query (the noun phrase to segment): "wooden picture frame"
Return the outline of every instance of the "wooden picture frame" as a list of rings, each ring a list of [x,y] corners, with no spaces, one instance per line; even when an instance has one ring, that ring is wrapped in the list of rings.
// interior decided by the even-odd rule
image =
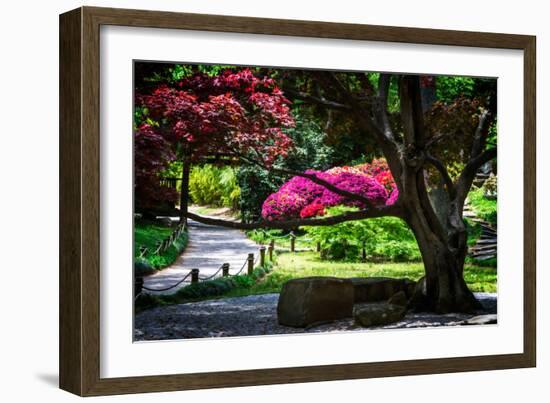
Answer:
[[[83,7],[60,15],[60,388],[82,396],[101,395],[320,381],[532,367],[536,365],[536,244],[535,75],[535,37],[519,35],[301,21],[87,7]],[[511,354],[332,365],[115,378],[100,378],[100,371],[99,257],[100,233],[99,113],[100,30],[101,25],[109,25],[311,37],[523,50],[524,54],[524,229],[524,304],[523,353]]]

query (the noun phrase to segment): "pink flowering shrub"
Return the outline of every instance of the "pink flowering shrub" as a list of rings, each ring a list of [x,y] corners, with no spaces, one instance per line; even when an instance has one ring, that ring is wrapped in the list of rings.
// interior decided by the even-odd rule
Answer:
[[[333,192],[322,186],[306,178],[295,176],[281,186],[277,192],[270,195],[264,202],[262,208],[262,216],[268,220],[277,220],[295,218],[306,218],[324,215],[326,208],[340,205],[354,207],[365,208],[364,204],[360,202]],[[387,205],[395,203],[398,195],[395,183],[385,160],[379,159],[370,164],[364,164],[353,166],[336,167],[324,172],[309,170],[305,173],[313,174],[338,188],[368,198],[374,205]]]
[[[399,192],[396,186],[385,203],[388,207],[388,205],[392,205],[397,201],[399,194]]]
[[[314,202],[304,207],[300,212],[300,217],[302,218],[306,218],[318,216],[321,216],[325,214],[325,207],[321,204],[320,200],[315,200]]]

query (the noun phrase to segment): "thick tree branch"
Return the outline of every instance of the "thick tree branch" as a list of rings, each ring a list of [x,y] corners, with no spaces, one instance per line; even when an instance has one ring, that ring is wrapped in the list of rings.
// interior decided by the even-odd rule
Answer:
[[[349,199],[361,202],[367,207],[371,209],[376,208],[369,199],[358,194],[341,189],[330,183],[320,178],[315,174],[311,174],[299,171],[292,170],[284,168],[278,168],[273,166],[269,167],[257,160],[250,158],[238,153],[235,150],[235,154],[244,161],[268,171],[275,172],[287,175],[299,176],[308,179],[332,192],[345,197]]]
[[[407,75],[400,78],[399,92],[400,96],[401,114],[401,120],[403,127],[406,148],[410,151],[416,152],[425,148],[425,135],[424,118],[422,109],[419,77]]]
[[[439,133],[429,139],[426,143],[425,148],[428,149],[433,146],[435,145],[442,140],[449,136],[449,133]]]
[[[487,128],[489,121],[490,114],[487,110],[483,110],[479,118],[478,125],[474,134],[474,138],[472,146],[471,154],[470,155],[470,159],[474,159],[482,152],[485,147],[486,140],[487,134]]]
[[[475,178],[476,173],[482,165],[497,157],[497,148],[491,148],[484,151],[476,157],[470,160],[466,165],[459,177],[456,184],[456,197],[459,207],[462,207],[468,193]]]
[[[395,142],[394,134],[389,121],[388,114],[387,106],[388,100],[389,88],[391,80],[391,75],[387,74],[380,74],[378,86],[378,97],[375,114],[378,120],[378,124],[380,125],[385,136],[389,141]]]
[[[317,97],[305,92],[299,91],[295,89],[284,87],[283,92],[295,98],[313,103],[332,109],[349,111],[351,108],[350,106],[337,102],[325,99],[324,97]]]
[[[474,175],[481,166],[495,158],[496,158],[497,154],[497,148],[491,148],[486,150],[475,158],[469,161],[466,166],[463,173],[467,171],[474,173]]]
[[[329,217],[320,218],[298,219],[294,219],[282,221],[260,221],[252,223],[235,222],[216,218],[207,217],[188,212],[187,217],[204,224],[244,230],[248,230],[264,228],[281,229],[292,229],[301,226],[324,226],[333,225],[344,222],[362,219],[390,216],[402,217],[401,207],[397,204],[393,205],[370,209],[365,209]]]
[[[440,160],[428,153],[426,153],[426,161],[436,168],[439,172],[445,184],[447,191],[449,195],[450,199],[454,199],[456,195],[456,189],[452,180],[444,164]]]
[[[341,81],[335,73],[329,72],[317,74],[320,85],[324,87],[327,91],[330,89],[336,89],[341,96],[341,99],[345,99],[350,108],[350,112],[355,116],[360,127],[374,137],[387,160],[394,177],[398,178],[401,174],[401,168],[399,156],[399,146],[393,137],[388,137],[383,129],[380,128],[376,121],[372,116],[379,116],[379,111],[374,110],[371,103],[362,103]]]
[[[469,162],[468,162],[457,180],[456,187],[457,191],[456,198],[456,203],[459,208],[463,207],[465,200],[475,178],[476,173],[481,166],[497,156],[497,149],[493,148],[485,149],[489,123],[491,114],[488,110],[483,110],[479,118],[478,125],[474,134],[474,138]]]
[[[283,87],[283,91],[287,94],[296,98],[325,107],[331,110],[347,111],[355,117],[359,126],[368,133],[374,137],[387,160],[394,177],[399,178],[401,174],[400,151],[400,146],[390,134],[389,123],[382,130],[372,116],[380,116],[380,112],[372,109],[373,102],[363,102],[354,96],[351,92],[338,78],[334,73],[326,72],[316,72],[312,74],[325,94],[338,94],[338,101],[328,100],[318,91],[319,95],[317,96],[291,88],[287,88]],[[389,81],[390,76],[382,78]]]

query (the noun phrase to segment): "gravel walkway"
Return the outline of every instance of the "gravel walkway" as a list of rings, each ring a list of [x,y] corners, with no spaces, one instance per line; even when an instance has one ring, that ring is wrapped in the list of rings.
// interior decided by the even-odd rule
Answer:
[[[367,329],[355,326],[351,318],[304,329],[281,326],[277,323],[276,308],[279,294],[265,294],[242,297],[214,300],[160,307],[145,311],[135,316],[135,341],[234,336],[243,336],[277,334],[306,333],[344,331],[365,331],[382,328],[413,328],[418,327],[460,325],[475,315],[456,314],[438,315],[427,313],[409,313],[402,321],[386,326]],[[496,314],[497,302],[496,294],[482,293],[476,293],[476,297],[480,300],[486,310],[485,314]]]
[[[200,268],[200,277],[213,275],[222,264],[226,262],[230,264],[230,273],[234,274],[241,268],[249,253],[258,254],[258,247],[253,241],[249,240],[243,232],[239,230],[216,226],[207,225],[188,219],[189,242],[184,252],[173,265],[144,278],[144,286],[154,289],[163,289],[175,284],[179,281],[194,268]],[[190,283],[190,276],[187,281],[176,287],[164,292],[148,292],[154,294],[169,294]]]

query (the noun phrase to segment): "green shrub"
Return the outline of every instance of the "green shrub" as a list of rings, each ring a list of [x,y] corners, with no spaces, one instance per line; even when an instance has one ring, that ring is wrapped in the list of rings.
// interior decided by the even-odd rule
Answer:
[[[151,265],[147,259],[141,257],[137,257],[134,261],[134,272],[135,276],[141,277],[144,276],[151,274],[155,271],[154,267]]]
[[[383,217],[364,220],[350,221],[331,226],[307,227],[305,232],[316,242],[321,244],[323,258],[333,260],[357,261],[361,259],[363,248],[368,258],[377,260],[400,261],[415,261],[420,260],[420,253],[414,236],[406,224],[401,219],[393,217]],[[334,207],[327,210],[328,215],[335,215],[344,213],[353,209],[345,207]]]
[[[485,190],[482,188],[471,190],[468,195],[468,199],[469,203],[474,211],[478,217],[491,223],[492,224],[496,225],[497,221],[497,202],[495,199],[487,198],[485,195]]]
[[[398,262],[402,261],[419,260],[420,256],[418,247],[415,241],[401,240],[387,240],[375,246],[374,251],[374,255],[384,257],[388,260]]]
[[[327,248],[323,252],[323,258],[330,260],[357,261],[360,251],[359,247],[356,242],[352,243],[344,239],[338,239],[329,244]]]
[[[232,167],[217,167],[211,164],[207,164],[202,166],[194,166],[191,171],[189,181],[189,193],[194,203],[201,205],[208,205],[222,207],[228,207],[232,209],[237,209],[241,191],[237,183],[235,172]]]

